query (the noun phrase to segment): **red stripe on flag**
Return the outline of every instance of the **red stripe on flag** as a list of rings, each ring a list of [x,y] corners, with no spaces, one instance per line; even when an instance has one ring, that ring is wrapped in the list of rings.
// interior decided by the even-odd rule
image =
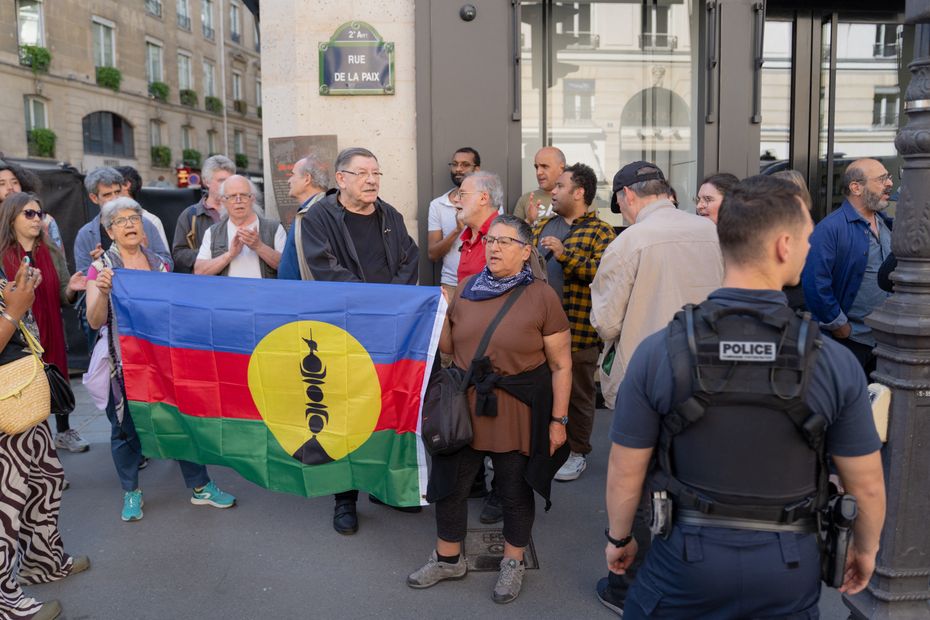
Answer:
[[[124,370],[131,376],[126,385],[128,400],[144,402],[163,402],[179,409],[183,414],[198,417],[214,417],[261,420],[261,416],[254,403],[248,385],[249,356],[226,352],[165,347],[133,336],[120,336]],[[420,403],[420,390],[426,365],[424,361],[401,360],[393,364],[375,365],[382,392],[382,412],[374,431],[392,429],[398,432],[416,432]]]

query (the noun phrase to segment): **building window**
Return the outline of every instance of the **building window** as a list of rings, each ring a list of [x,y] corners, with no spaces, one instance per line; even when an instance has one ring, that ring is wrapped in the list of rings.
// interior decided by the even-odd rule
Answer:
[[[180,90],[188,90],[193,89],[192,68],[192,59],[190,54],[179,50],[177,59],[178,65],[178,86]]]
[[[191,30],[191,21],[189,0],[177,0],[177,24],[181,29],[189,31]]]
[[[253,24],[254,44],[256,52],[260,52],[261,47],[260,36],[260,30],[258,22],[253,20]]]
[[[162,17],[162,4],[161,0],[145,0],[145,6],[146,12],[150,15],[160,18]]]
[[[236,43],[240,43],[241,39],[240,8],[238,4],[233,1],[230,5],[230,36],[232,41]]]
[[[193,128],[189,126],[184,126],[181,128],[182,148],[185,150],[194,148],[193,142]]]
[[[163,145],[162,131],[163,123],[154,119],[149,121],[149,130],[150,146],[154,147]]]
[[[900,101],[900,92],[898,87],[876,87],[873,102],[873,126],[884,128],[897,128],[898,124],[898,112]]]
[[[899,37],[903,28],[896,24],[875,24],[875,40],[873,48],[873,56],[877,58],[882,57],[896,57],[899,46]]]
[[[262,106],[262,85],[261,80],[257,79],[256,82],[256,106]]]
[[[88,154],[116,156],[117,157],[134,158],[134,150],[133,129],[127,120],[117,114],[101,111],[89,114],[82,119],[84,152]]]
[[[569,121],[590,121],[593,117],[593,106],[595,87],[595,80],[585,79],[565,79],[563,93],[564,120]]]
[[[203,63],[203,70],[204,82],[203,87],[205,96],[215,96],[215,68],[213,63],[205,60]]]
[[[237,154],[245,154],[245,140],[244,131],[236,129],[234,132],[234,152]]]
[[[677,37],[670,35],[669,20],[670,6],[646,5],[643,8],[643,17],[641,41],[641,49],[646,50],[673,50],[677,48]]]
[[[211,40],[214,38],[214,19],[213,4],[212,0],[202,0],[202,29],[204,37]]]
[[[41,0],[18,0],[17,5],[18,32],[19,38],[19,45],[45,46],[44,29],[43,6]]]
[[[211,156],[217,153],[217,132],[214,130],[208,130],[207,135],[207,144],[208,156]]]
[[[240,73],[234,71],[232,74],[232,95],[234,100],[242,100],[242,77]]]
[[[263,137],[260,133],[257,135],[258,149],[258,167],[259,169],[263,168]]]
[[[146,41],[146,63],[147,75],[149,83],[154,82],[164,82],[163,69],[163,49],[161,44],[151,41]]]
[[[115,23],[94,16],[92,25],[93,41],[94,61],[96,67],[111,67],[115,66]]]
[[[26,97],[24,101],[25,105],[25,125],[27,132],[36,129],[44,129],[48,128],[47,108],[43,100],[36,97]]]

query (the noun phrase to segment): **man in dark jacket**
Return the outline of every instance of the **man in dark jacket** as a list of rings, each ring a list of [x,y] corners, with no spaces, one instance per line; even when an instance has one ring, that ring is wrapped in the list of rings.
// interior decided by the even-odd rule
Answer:
[[[418,275],[418,247],[408,234],[401,213],[378,197],[382,174],[376,157],[367,149],[355,147],[341,151],[334,162],[336,188],[329,190],[301,220],[301,239],[305,260],[315,280],[330,281],[416,284]],[[358,529],[356,506],[359,491],[353,490],[337,494],[333,523],[334,529],[341,534],[354,534]],[[416,507],[403,511],[420,511]]]

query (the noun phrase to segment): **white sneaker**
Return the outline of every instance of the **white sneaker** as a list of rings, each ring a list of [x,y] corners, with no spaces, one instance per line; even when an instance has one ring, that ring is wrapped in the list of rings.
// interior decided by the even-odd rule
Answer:
[[[559,470],[554,477],[556,481],[571,481],[578,478],[586,468],[586,460],[585,456],[579,453],[571,452],[569,457],[564,464]]]
[[[75,429],[70,429],[66,431],[58,433],[55,438],[55,445],[57,449],[78,453],[88,451],[89,445],[78,433]]]

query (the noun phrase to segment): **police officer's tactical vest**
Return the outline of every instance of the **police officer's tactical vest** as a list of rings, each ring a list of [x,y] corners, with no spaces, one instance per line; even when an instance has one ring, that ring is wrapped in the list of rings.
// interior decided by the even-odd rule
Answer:
[[[211,254],[214,259],[229,250],[229,240],[227,232],[228,214],[211,227]],[[257,215],[259,236],[262,242],[271,248],[275,248],[275,237],[279,224],[275,221],[266,219]],[[277,277],[277,270],[258,257],[262,279],[273,279]],[[227,265],[218,275],[224,276],[228,274],[229,266]]]
[[[675,506],[710,516],[788,524],[810,515],[826,504],[828,489],[824,444],[826,420],[808,409],[804,398],[820,346],[819,329],[808,313],[801,316],[785,306],[768,314],[752,308],[729,308],[707,301],[698,306],[689,305],[677,313],[666,334],[676,385],[675,410],[663,417],[658,455],[657,481],[675,499]]]

